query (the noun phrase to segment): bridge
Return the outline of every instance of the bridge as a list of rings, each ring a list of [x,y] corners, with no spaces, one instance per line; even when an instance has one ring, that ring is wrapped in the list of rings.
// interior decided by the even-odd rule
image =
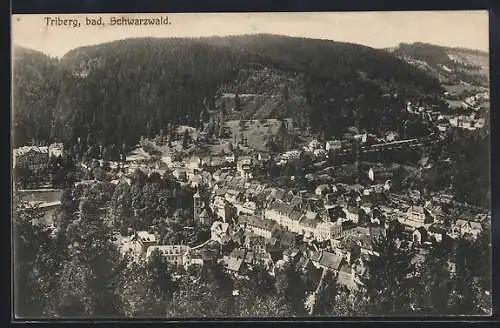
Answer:
[[[381,143],[363,146],[359,149],[363,152],[374,152],[388,150],[395,150],[404,148],[411,149],[425,145],[437,139],[434,133],[422,138],[417,138],[401,140],[390,142]]]
[[[384,151],[391,150],[408,149],[412,149],[429,144],[431,142],[437,140],[436,136],[434,133],[422,138],[416,138],[400,140],[391,142],[387,142],[361,146],[359,150],[362,153],[367,153]],[[347,155],[352,153],[352,148],[348,147],[340,150],[339,154],[343,155]]]

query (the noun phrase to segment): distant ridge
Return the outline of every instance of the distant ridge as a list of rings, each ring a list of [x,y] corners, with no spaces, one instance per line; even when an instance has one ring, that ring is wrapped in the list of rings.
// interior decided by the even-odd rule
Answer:
[[[34,56],[27,56],[14,64],[14,105],[18,117],[22,117],[18,124],[16,141],[21,144],[34,140],[47,140],[56,137],[63,140],[90,139],[109,145],[136,144],[141,136],[166,132],[169,123],[199,126],[204,109],[220,110],[222,105],[236,119],[292,117],[302,127],[310,126],[312,133],[322,133],[326,138],[353,124],[353,108],[364,111],[364,119],[359,123],[368,128],[377,128],[383,125],[394,128],[400,125],[400,112],[407,101],[425,101],[437,104],[443,91],[437,80],[400,59],[382,50],[352,43],[264,34],[240,36],[192,38],[131,38],[73,49],[57,60],[45,59],[33,61]],[[223,93],[254,94],[241,100],[240,109],[233,112],[234,102],[220,99]],[[41,72],[36,76],[43,77],[43,85],[23,82],[38,80],[33,78],[33,71]],[[383,122],[377,121],[377,117],[385,117]]]

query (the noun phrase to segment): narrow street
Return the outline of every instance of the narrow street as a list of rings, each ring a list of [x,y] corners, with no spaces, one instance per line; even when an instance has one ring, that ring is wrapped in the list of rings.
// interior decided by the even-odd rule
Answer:
[[[194,250],[202,247],[209,243],[209,242],[213,240],[211,238],[207,240],[201,244],[193,247],[192,246],[191,250]]]
[[[311,296],[311,298],[305,302],[309,302],[309,313],[311,316],[314,312],[314,308],[315,308],[317,294],[321,291],[321,289],[323,286],[324,280],[329,270],[325,268],[324,268],[319,282],[316,289]]]

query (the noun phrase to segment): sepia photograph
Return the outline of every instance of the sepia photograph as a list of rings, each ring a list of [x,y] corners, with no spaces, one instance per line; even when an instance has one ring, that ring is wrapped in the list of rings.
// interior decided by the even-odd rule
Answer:
[[[106,319],[287,318],[491,316],[492,308],[489,15],[487,11],[405,11],[396,12],[323,12],[124,14],[27,14],[11,16],[11,79],[12,309],[14,319]]]

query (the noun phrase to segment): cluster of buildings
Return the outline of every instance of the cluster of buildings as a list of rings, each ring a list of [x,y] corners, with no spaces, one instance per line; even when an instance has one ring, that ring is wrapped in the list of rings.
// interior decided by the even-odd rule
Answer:
[[[448,100],[447,103],[450,108],[455,109],[468,110],[468,114],[462,113],[464,114],[443,114],[438,110],[430,110],[423,106],[416,106],[410,103],[407,104],[407,111],[415,115],[418,115],[424,119],[435,123],[438,131],[444,133],[453,128],[465,129],[472,131],[480,129],[484,127],[486,123],[486,119],[477,112],[484,107],[489,108],[488,97],[481,93],[467,98],[464,101],[460,100]]]
[[[482,107],[489,107],[489,100],[490,100],[488,92],[480,92],[478,93],[473,95],[465,98],[464,103],[470,108],[475,109],[473,110],[478,110]]]
[[[449,123],[452,127],[460,128],[469,130],[473,131],[482,128],[486,124],[486,120],[483,118],[477,118],[475,114],[470,114],[472,115],[463,115],[453,116],[451,115],[447,116],[443,116]]]
[[[372,243],[390,229],[398,231],[398,246],[424,248],[430,244],[442,242],[446,238],[454,238],[465,235],[474,238],[484,229],[481,220],[474,217],[463,217],[449,225],[438,201],[424,199],[419,194],[409,191],[407,195],[392,195],[390,181],[375,183],[372,169],[368,174],[372,183],[347,185],[329,180],[309,180],[312,184],[305,190],[288,189],[271,186],[254,176],[254,169],[273,163],[279,165],[300,159],[305,151],[320,162],[332,152],[340,152],[348,147],[345,140],[358,140],[360,144],[387,143],[398,142],[398,133],[390,131],[382,137],[352,130],[348,139],[323,141],[313,140],[300,149],[286,151],[280,154],[246,151],[230,151],[204,156],[171,154],[161,156],[161,163],[148,163],[149,157],[136,155],[137,159],[130,158],[127,164],[129,174],[139,168],[149,175],[153,172],[164,172],[166,167],[178,181],[197,190],[193,196],[194,220],[210,228],[210,240],[198,246],[178,245],[159,245],[154,234],[139,232],[122,246],[142,258],[147,258],[156,250],[174,265],[187,267],[193,264],[203,265],[207,259],[204,252],[207,248],[215,248],[215,260],[221,263],[225,269],[236,277],[243,278],[257,265],[262,265],[273,275],[284,263],[293,263],[298,270],[327,269],[333,272],[338,283],[352,290],[360,288],[367,273],[365,264],[369,258],[378,255]],[[410,103],[408,109],[415,111]]]
[[[334,271],[352,287],[364,273],[362,263],[369,257],[378,255],[372,248],[372,241],[390,228],[400,231],[401,245],[422,247],[430,243],[438,243],[448,236],[452,238],[463,235],[477,236],[483,226],[472,219],[459,220],[452,226],[445,226],[440,206],[423,201],[420,196],[409,193],[408,197],[396,197],[390,192],[391,186],[390,181],[380,184],[373,183],[373,171],[369,174],[372,181],[371,185],[347,184],[320,181],[310,190],[296,190],[272,187],[253,177],[253,167],[273,162],[277,164],[292,161],[301,157],[304,152],[312,153],[319,160],[329,152],[341,150],[345,146],[342,140],[330,140],[326,142],[313,140],[301,149],[288,151],[273,156],[262,152],[250,154],[231,152],[206,156],[162,156],[162,164],[137,164],[132,161],[128,163],[130,172],[145,165],[149,173],[164,170],[162,165],[166,165],[177,180],[198,190],[193,197],[195,220],[210,228],[211,236],[210,243],[227,246],[232,244],[234,248],[219,258],[229,272],[242,276],[257,263],[262,263],[272,272],[282,263],[294,260],[301,269],[310,265],[317,268],[328,268]],[[193,253],[188,245],[156,245],[141,248],[146,256],[154,249],[160,250],[172,264],[185,266],[195,262],[187,255]],[[353,138],[367,144],[373,136],[352,130]],[[382,141],[390,143],[397,139],[397,132],[388,133]],[[282,252],[277,255],[272,249],[279,243]],[[200,195],[202,184],[206,193]],[[198,255],[198,264],[203,262]]]
[[[196,220],[211,227],[212,239],[222,245],[234,243],[236,251],[223,256],[221,260],[231,273],[240,276],[254,263],[247,258],[247,254],[259,254],[259,261],[265,264],[271,272],[286,262],[293,261],[301,269],[305,269],[310,265],[315,268],[326,268],[335,272],[342,283],[352,289],[358,288],[365,272],[364,265],[370,256],[378,256],[373,249],[373,241],[391,228],[398,229],[400,237],[398,241],[402,247],[418,247],[441,242],[446,237],[454,238],[465,235],[476,237],[482,229],[482,224],[474,218],[460,219],[450,227],[444,225],[444,215],[439,206],[429,202],[416,202],[422,205],[414,205],[416,195],[410,195],[404,200],[393,200],[389,187],[382,185],[363,186],[359,185],[317,185],[314,193],[296,191],[270,187],[239,175],[235,172],[227,172],[210,183],[211,193],[205,205],[199,193],[194,194],[194,215]],[[278,256],[271,252],[262,251],[262,244],[267,245],[268,250],[273,248],[278,241],[283,250]],[[372,201],[374,194],[384,198],[386,206]],[[261,244],[261,253],[256,253],[252,241]]]
[[[201,253],[196,252],[196,250],[187,245],[161,245],[158,240],[156,235],[147,231],[136,231],[132,236],[123,238],[120,242],[120,248],[122,255],[127,255],[131,256],[133,260],[137,261],[150,259],[153,253],[156,252],[174,267],[183,267],[187,268],[191,265],[203,265],[203,259]]]

